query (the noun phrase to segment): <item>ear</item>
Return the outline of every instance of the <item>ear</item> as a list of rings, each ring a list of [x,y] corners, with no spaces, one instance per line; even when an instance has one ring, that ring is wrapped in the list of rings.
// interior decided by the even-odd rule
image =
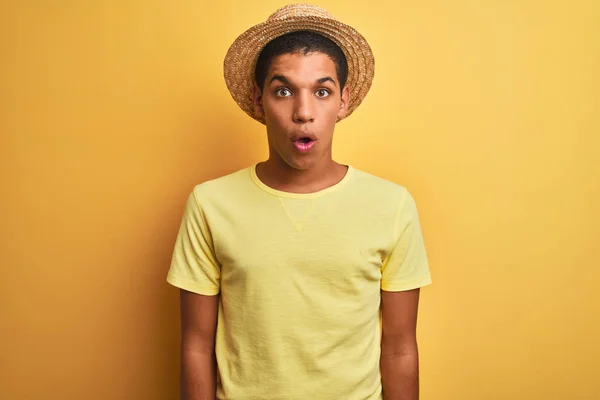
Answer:
[[[253,89],[253,102],[255,114],[259,117],[264,118],[264,110],[262,104],[262,94],[259,88],[255,85]]]
[[[337,118],[338,122],[342,120],[346,116],[348,108],[349,98],[349,90],[348,86],[345,86],[342,92],[340,102],[340,107],[338,111]]]

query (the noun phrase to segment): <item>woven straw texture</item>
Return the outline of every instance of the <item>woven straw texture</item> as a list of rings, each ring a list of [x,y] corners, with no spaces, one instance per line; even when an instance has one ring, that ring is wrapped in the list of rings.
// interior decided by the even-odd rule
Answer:
[[[264,22],[252,27],[239,36],[229,48],[224,61],[224,75],[226,84],[235,102],[251,117],[264,124],[266,122],[254,113],[252,94],[255,83],[254,74],[255,66],[259,55],[265,45],[275,38],[290,32],[302,30],[314,31],[334,41],[341,49],[347,58],[348,68],[348,75],[347,84],[350,96],[346,118],[360,105],[370,88],[374,75],[374,58],[370,47],[364,37],[353,28],[334,19],[332,15],[325,10],[316,6],[308,4],[292,4],[279,9]]]

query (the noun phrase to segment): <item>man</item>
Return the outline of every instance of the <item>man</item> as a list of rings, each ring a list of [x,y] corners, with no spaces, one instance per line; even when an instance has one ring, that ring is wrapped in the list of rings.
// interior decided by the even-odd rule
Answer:
[[[225,59],[225,80],[234,99],[247,114],[266,125],[270,158],[246,169],[197,185],[189,196],[167,280],[181,290],[182,344],[182,397],[186,399],[249,399],[416,400],[418,396],[418,359],[416,328],[419,288],[431,282],[416,207],[410,194],[401,186],[332,160],[332,137],[336,123],[347,116],[360,104],[371,84],[374,66],[372,52],[363,37],[352,28],[337,21],[323,9],[308,5],[291,5],[276,11],[267,21],[247,30],[233,43]]]

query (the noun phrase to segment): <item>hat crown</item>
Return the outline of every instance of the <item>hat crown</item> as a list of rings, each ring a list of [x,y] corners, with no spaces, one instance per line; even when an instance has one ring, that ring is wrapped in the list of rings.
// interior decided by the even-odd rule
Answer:
[[[295,17],[310,17],[310,16],[330,19],[334,19],[333,15],[326,10],[317,6],[310,4],[290,4],[279,9],[274,12],[267,20],[285,19]]]

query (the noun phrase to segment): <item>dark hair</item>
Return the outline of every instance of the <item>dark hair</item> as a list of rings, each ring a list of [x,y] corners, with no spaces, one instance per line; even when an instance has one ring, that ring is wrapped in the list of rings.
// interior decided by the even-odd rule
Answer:
[[[275,38],[264,47],[258,58],[255,69],[255,81],[262,92],[268,72],[268,71],[275,57],[286,54],[300,53],[304,55],[311,53],[319,52],[325,54],[330,57],[335,64],[337,76],[339,81],[340,90],[344,88],[347,80],[348,70],[347,60],[342,50],[332,40],[312,31],[294,31]]]

